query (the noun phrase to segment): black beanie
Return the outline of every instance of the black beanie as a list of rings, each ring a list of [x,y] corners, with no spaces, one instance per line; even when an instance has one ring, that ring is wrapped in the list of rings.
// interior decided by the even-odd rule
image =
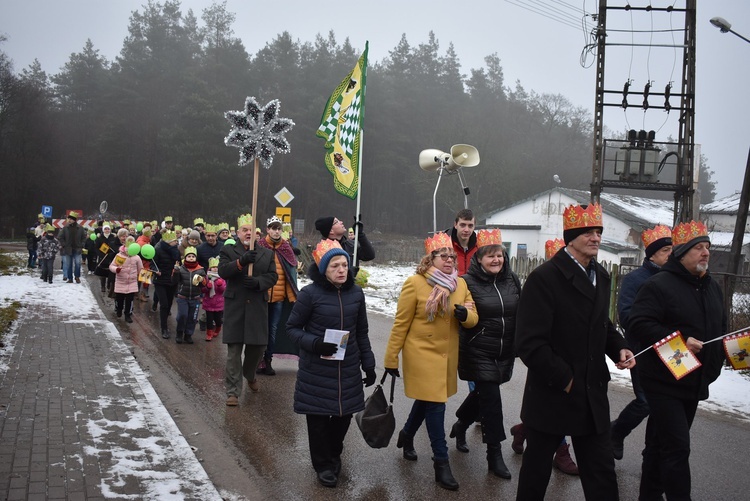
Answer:
[[[321,234],[324,239],[328,238],[335,219],[332,215],[328,217],[324,217],[320,218],[315,221],[315,227]]]
[[[599,226],[590,226],[588,227],[574,228],[563,231],[563,239],[566,245],[579,236],[591,230],[596,229],[603,230],[603,227]]]
[[[650,259],[654,254],[662,248],[666,246],[672,246],[672,241],[671,237],[665,237],[656,240],[646,247],[645,251],[645,255],[646,259]]]

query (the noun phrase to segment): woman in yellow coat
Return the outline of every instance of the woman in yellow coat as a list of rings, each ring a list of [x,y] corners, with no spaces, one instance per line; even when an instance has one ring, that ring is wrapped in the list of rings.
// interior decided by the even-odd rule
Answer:
[[[405,280],[399,299],[396,315],[386,350],[384,366],[387,373],[400,377],[398,354],[402,353],[405,395],[415,400],[409,416],[398,438],[397,447],[402,448],[405,460],[417,460],[417,455],[413,445],[414,436],[424,420],[431,441],[436,479],[440,486],[453,491],[459,487],[450,470],[444,426],[445,401],[457,392],[457,377],[459,334],[459,321],[466,329],[475,326],[478,320],[471,295],[464,280],[457,275],[455,254],[450,237],[443,232],[425,240],[426,255],[417,268],[416,273]]]

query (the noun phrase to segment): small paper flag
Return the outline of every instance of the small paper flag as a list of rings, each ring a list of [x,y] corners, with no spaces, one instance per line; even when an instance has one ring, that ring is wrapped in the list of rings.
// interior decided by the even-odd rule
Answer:
[[[99,248],[100,252],[104,253],[102,254],[106,254],[110,251],[110,247],[108,244],[104,243],[102,243]]]
[[[743,370],[750,369],[750,332],[744,332],[739,334],[728,336],[723,339],[724,348],[726,356],[734,370]]]
[[[674,376],[678,380],[685,376],[702,365],[692,352],[689,351],[683,338],[679,331],[676,331],[653,345],[653,346],[659,357]]]

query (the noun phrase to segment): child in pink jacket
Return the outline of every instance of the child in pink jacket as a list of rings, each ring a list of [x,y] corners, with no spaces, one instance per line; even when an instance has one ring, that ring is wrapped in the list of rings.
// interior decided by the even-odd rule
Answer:
[[[134,297],[138,290],[138,276],[143,266],[140,258],[137,254],[134,256],[128,256],[128,246],[134,242],[134,237],[127,237],[125,245],[120,247],[119,252],[112,261],[109,268],[115,275],[115,283],[114,287],[115,297],[115,309],[117,317],[122,317],[123,307],[125,312],[125,321],[132,324],[133,302]]]
[[[223,322],[224,299],[223,293],[226,288],[226,281],[218,276],[218,271],[219,257],[214,257],[208,259],[209,270],[207,276],[208,279],[206,284],[203,288],[203,299],[202,306],[206,314],[206,341],[210,341],[221,333]]]

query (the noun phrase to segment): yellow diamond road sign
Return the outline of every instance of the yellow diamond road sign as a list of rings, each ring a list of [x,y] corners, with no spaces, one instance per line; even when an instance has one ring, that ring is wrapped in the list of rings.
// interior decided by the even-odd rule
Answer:
[[[285,187],[284,187],[274,196],[277,201],[285,208],[294,198],[291,192]]]

